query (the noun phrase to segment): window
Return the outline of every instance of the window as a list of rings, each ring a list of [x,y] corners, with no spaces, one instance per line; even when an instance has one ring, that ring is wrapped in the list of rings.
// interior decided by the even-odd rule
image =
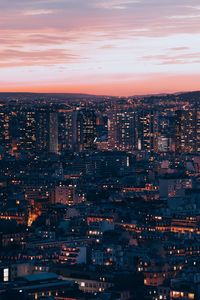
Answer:
[[[9,269],[7,268],[6,267],[3,271],[3,280],[4,282],[8,282],[9,280]]]

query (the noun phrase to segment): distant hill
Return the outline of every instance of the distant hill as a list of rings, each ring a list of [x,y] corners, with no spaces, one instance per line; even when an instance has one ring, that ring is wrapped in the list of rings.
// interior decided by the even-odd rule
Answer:
[[[169,93],[140,95],[135,95],[127,97],[118,97],[106,95],[94,95],[90,94],[72,93],[40,93],[18,92],[0,92],[0,101],[2,101],[11,100],[9,101],[16,100],[25,101],[29,99],[34,100],[55,100],[53,101],[60,100],[92,100],[97,101],[105,99],[110,99],[114,100],[130,98],[137,99],[142,99],[146,102],[150,101],[151,102],[157,101],[160,99],[168,99],[172,101],[174,100],[179,101],[177,100],[184,101],[188,100],[191,101],[200,101],[200,91],[193,91],[189,92],[183,92],[168,94]]]

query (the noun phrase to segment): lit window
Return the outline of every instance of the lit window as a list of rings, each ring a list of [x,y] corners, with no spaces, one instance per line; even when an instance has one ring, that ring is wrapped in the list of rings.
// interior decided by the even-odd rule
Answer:
[[[3,281],[5,282],[9,281],[9,269],[7,268],[3,270]]]

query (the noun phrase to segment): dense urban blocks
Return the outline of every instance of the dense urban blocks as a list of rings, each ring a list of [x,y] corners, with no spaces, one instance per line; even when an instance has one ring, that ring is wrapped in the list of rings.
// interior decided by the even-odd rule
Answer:
[[[121,98],[75,95],[0,94],[0,266],[0,299],[31,299],[80,300],[86,299],[175,300],[200,300],[200,278],[199,274],[200,250],[200,92],[184,94]]]

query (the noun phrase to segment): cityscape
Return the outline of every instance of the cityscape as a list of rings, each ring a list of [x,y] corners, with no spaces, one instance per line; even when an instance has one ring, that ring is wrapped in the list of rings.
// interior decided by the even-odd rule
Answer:
[[[0,300],[200,300],[200,25],[200,0],[0,0],[0,235]]]
[[[130,97],[112,97],[71,94],[17,94],[2,93],[0,104],[0,217],[1,239],[0,262],[1,278],[0,295],[1,299],[149,299],[199,299],[200,225],[200,92]]]

